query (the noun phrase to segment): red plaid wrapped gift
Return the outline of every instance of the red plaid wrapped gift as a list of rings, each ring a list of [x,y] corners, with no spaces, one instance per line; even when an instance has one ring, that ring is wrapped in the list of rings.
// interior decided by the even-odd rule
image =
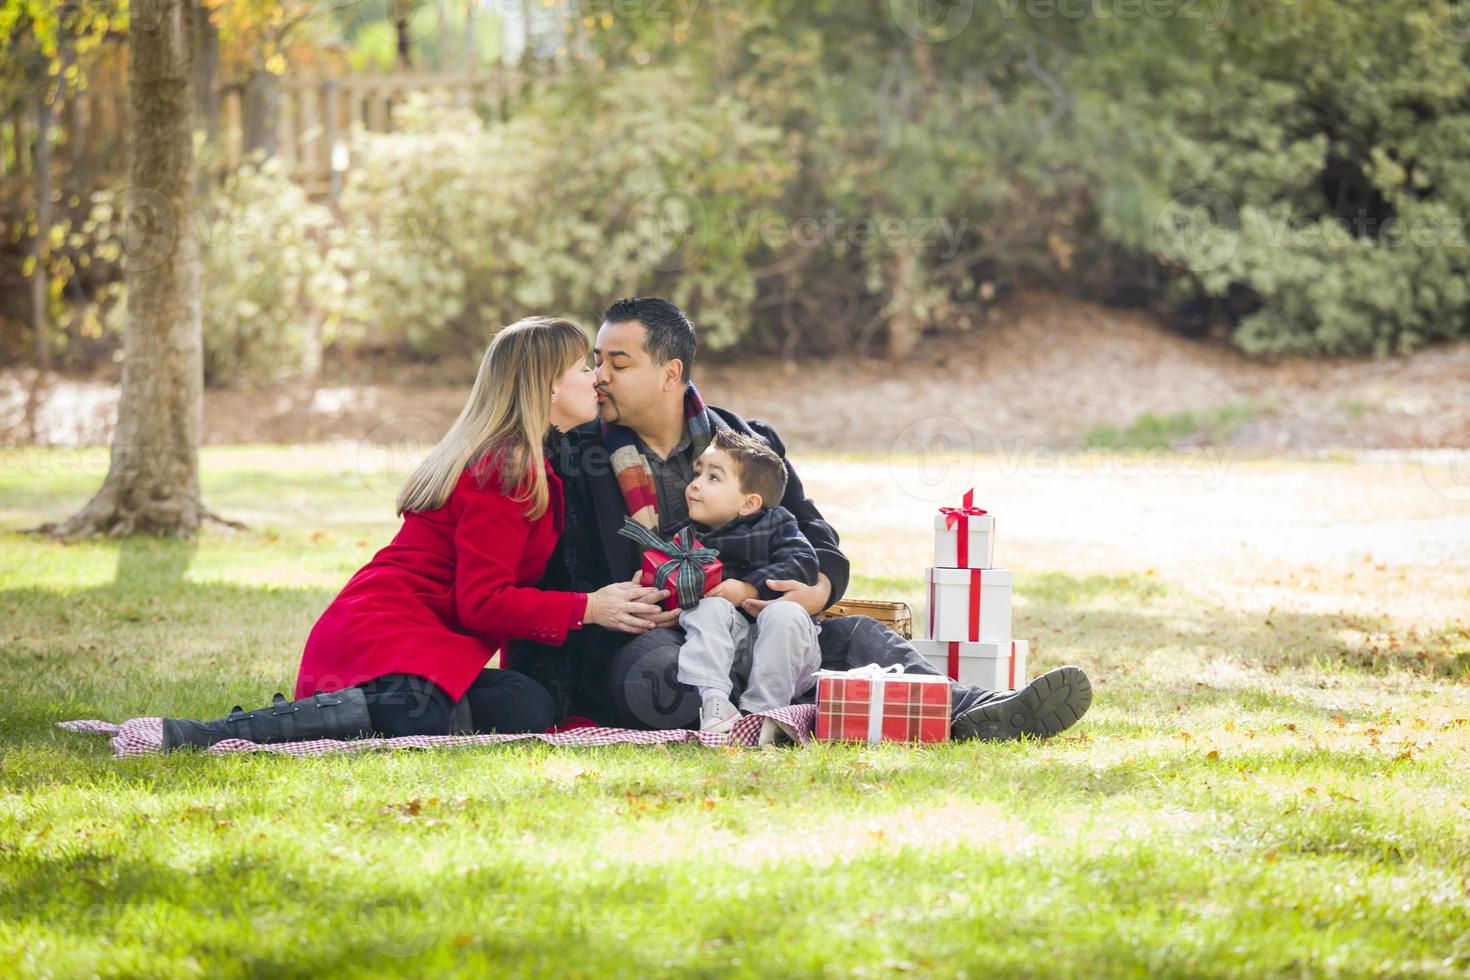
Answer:
[[[667,610],[695,608],[703,596],[722,581],[723,566],[715,549],[703,547],[688,527],[677,532],[672,540],[666,540],[629,518],[625,518],[624,523],[617,533],[637,542],[644,548],[639,582],[646,586],[670,590],[670,594],[662,603]]]
[[[948,740],[950,731],[951,701],[949,679],[940,675],[903,673],[902,664],[883,668],[871,664],[865,667],[847,671],[818,671],[816,738],[823,740],[859,740],[874,745],[881,741],[936,742]]]

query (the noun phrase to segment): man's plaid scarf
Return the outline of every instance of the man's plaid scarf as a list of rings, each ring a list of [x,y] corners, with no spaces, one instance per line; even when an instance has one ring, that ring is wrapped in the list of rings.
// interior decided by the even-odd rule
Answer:
[[[617,481],[625,500],[629,516],[643,526],[655,531],[660,528],[657,500],[657,489],[650,464],[640,449],[633,431],[627,427],[602,421],[601,428],[603,443],[608,451]],[[689,381],[685,395],[685,416],[693,454],[696,459],[710,445],[715,427],[725,427],[705,405],[693,383]]]

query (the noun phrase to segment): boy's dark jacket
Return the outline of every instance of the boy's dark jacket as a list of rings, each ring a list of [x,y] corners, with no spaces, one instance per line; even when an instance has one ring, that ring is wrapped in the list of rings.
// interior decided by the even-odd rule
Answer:
[[[592,592],[612,582],[630,580],[640,566],[641,554],[636,543],[616,533],[628,512],[607,451],[602,442],[599,423],[594,420],[547,442],[546,453],[563,485],[567,518],[562,536],[537,588]],[[616,721],[607,693],[607,670],[613,654],[633,636],[589,625],[570,633],[563,647],[550,647],[528,641],[514,641],[503,665],[530,675],[549,689],[562,714],[581,714],[603,724]],[[787,489],[779,505],[795,517],[800,532],[816,552],[819,569],[831,582],[830,604],[840,601],[848,584],[849,562],[839,548],[839,537],[806,496],[801,480],[787,460]],[[760,420],[747,421],[726,409],[708,406],[716,424],[762,438],[785,462],[785,447],[773,428]]]
[[[765,507],[747,516],[739,517],[714,530],[708,530],[696,523],[690,524],[700,545],[718,550],[723,569],[722,580],[740,580],[756,588],[759,599],[770,600],[778,598],[780,593],[766,585],[768,579],[791,579],[810,585],[815,584],[820,570],[818,557],[813,546],[805,538],[794,515],[781,506]]]

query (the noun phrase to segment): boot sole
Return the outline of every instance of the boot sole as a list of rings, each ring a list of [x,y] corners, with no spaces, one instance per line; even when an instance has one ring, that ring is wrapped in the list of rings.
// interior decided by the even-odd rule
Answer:
[[[1046,673],[1009,698],[994,703],[979,705],[957,719],[952,728],[956,739],[1015,740],[1027,735],[1043,738],[1052,736],[1074,725],[1089,709],[1092,699],[1091,685],[1084,671],[1074,666],[1062,666]]]

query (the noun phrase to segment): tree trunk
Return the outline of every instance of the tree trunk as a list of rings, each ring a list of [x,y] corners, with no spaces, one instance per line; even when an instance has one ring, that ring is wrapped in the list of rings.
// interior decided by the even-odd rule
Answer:
[[[40,376],[50,369],[50,340],[48,332],[49,281],[48,270],[52,216],[53,170],[52,135],[54,108],[48,86],[42,90],[37,113],[37,139],[36,160],[37,194],[35,215],[37,233],[32,243],[31,308],[36,365]]]
[[[911,250],[905,248],[899,250],[892,258],[889,273],[890,298],[887,325],[887,349],[890,357],[900,358],[909,354],[917,344],[922,327],[914,311],[916,297],[917,259]]]
[[[220,99],[217,88],[219,65],[218,29],[211,20],[211,10],[202,3],[194,0],[194,12],[197,43],[195,59],[195,79],[197,107],[208,145],[212,148],[218,144]]]
[[[25,416],[28,438],[34,444],[42,444],[38,423],[40,406],[51,365],[51,348],[49,330],[49,314],[50,288],[49,271],[53,181],[52,126],[55,111],[47,86],[42,90],[38,110],[36,164],[37,194],[35,217],[37,231],[32,243],[30,257],[31,319],[36,370],[27,391]]]
[[[81,511],[49,531],[62,536],[144,533],[162,536],[190,536],[208,514],[202,503],[198,472],[198,448],[202,424],[202,367],[199,259],[193,218],[194,196],[192,25],[190,0],[153,0],[159,13],[157,24],[133,30],[129,39],[130,183],[126,204],[127,247],[123,261],[127,288],[123,380],[109,471],[100,491]]]
[[[272,73],[263,69],[256,69],[248,78],[245,87],[245,123],[244,142],[246,154],[262,150],[265,156],[272,157],[277,154],[280,113],[280,79]]]
[[[391,0],[396,36],[397,63],[399,68],[406,71],[411,68],[411,21],[413,10],[413,0]]]

